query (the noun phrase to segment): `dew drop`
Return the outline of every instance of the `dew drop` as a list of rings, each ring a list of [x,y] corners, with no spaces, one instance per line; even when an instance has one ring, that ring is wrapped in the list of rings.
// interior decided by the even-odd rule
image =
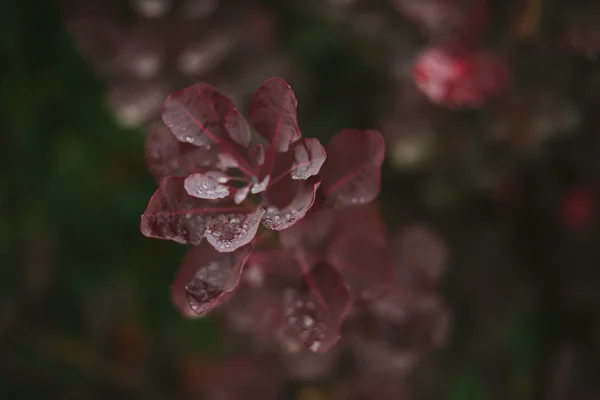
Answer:
[[[321,342],[319,341],[314,341],[310,346],[310,350],[317,353],[321,346]]]
[[[313,326],[315,322],[313,318],[308,315],[304,315],[303,320],[303,324],[305,328],[309,328]]]
[[[264,274],[258,265],[250,265],[246,270],[244,277],[247,282],[254,287],[258,287],[262,285],[264,281]]]

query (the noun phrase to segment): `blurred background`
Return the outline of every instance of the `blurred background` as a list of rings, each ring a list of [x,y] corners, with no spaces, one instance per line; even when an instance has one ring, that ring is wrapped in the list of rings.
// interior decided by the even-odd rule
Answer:
[[[5,399],[421,399],[501,399],[600,400],[600,229],[598,210],[600,175],[600,3],[589,0],[50,0],[42,2],[0,1],[0,398]],[[144,140],[160,120],[161,105],[170,92],[203,80],[228,93],[245,113],[255,88],[272,75],[287,79],[299,99],[299,122],[305,136],[326,140],[341,128],[376,128],[386,137],[387,153],[379,204],[391,238],[402,241],[418,257],[433,249],[441,255],[425,267],[443,270],[434,290],[444,309],[417,331],[435,338],[427,349],[361,346],[359,352],[407,389],[400,394],[378,394],[380,376],[362,377],[368,389],[347,390],[336,378],[346,364],[345,355],[291,355],[228,330],[227,317],[184,321],[170,303],[169,288],[184,254],[183,246],[145,238],[139,233],[139,218],[156,186],[146,166]],[[215,386],[240,388],[241,394],[213,390]],[[387,334],[401,336],[413,327],[403,326]],[[419,232],[417,247],[411,245],[411,232]]]

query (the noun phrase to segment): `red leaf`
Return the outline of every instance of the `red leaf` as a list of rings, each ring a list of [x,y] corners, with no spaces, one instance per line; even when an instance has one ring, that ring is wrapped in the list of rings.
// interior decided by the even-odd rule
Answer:
[[[251,333],[261,339],[273,339],[281,324],[282,316],[281,296],[283,288],[290,280],[296,282],[301,278],[301,273],[295,260],[290,252],[274,249],[269,246],[261,251],[260,246],[255,246],[242,276],[242,282],[232,298],[224,308],[226,317],[236,330],[245,333]]]
[[[369,301],[378,298],[389,290],[393,272],[386,246],[380,244],[370,239],[369,234],[363,235],[352,235],[339,238],[333,242],[329,250],[329,262],[337,268],[343,275],[355,299]]]
[[[291,146],[289,153],[280,155],[276,158],[274,167],[272,173],[275,177],[271,179],[270,185],[274,185],[289,175],[293,179],[298,180],[302,180],[318,174],[327,157],[325,149],[321,144],[319,140],[315,138],[305,138],[297,141]]]
[[[182,244],[198,245],[206,238],[220,252],[231,252],[248,243],[254,238],[260,219],[264,213],[264,209],[247,204],[236,205],[232,200],[227,200],[216,203],[210,200],[200,199],[188,195],[184,187],[185,178],[179,177],[167,177],[161,183],[160,187],[152,197],[146,210],[142,216],[141,225],[141,230],[144,235],[149,237],[175,241]]]
[[[229,178],[226,174],[216,171],[208,171],[210,172],[193,174],[187,177],[184,182],[184,187],[187,193],[191,196],[203,199],[221,199],[227,197],[230,193],[230,188],[224,184],[228,182]]]
[[[325,263],[317,264],[311,271],[304,260],[299,255],[298,262],[303,272],[304,281],[298,287],[288,287],[283,294],[283,307],[285,319],[280,329],[279,336],[282,342],[290,341],[299,343],[314,353],[326,353],[334,347],[340,336],[340,326],[349,309],[350,303],[350,295],[342,277],[333,267]]]
[[[247,273],[244,278],[249,282],[253,284],[258,284],[279,278],[284,278],[287,280],[297,280],[301,278],[302,272],[299,267],[293,252],[287,249],[283,249],[278,246],[274,248],[271,246],[261,248],[260,243],[256,248],[251,257],[249,262],[252,267],[248,269]]]
[[[339,132],[331,139],[327,147],[327,159],[320,174],[323,178],[322,188],[328,204],[339,206],[353,204],[364,204],[375,200],[381,190],[381,167],[384,159],[385,151],[384,140],[380,133],[371,130],[365,131],[350,129]]]
[[[388,251],[386,230],[376,206],[370,205],[345,208],[336,212],[333,230],[331,234],[331,243],[327,252],[329,262],[337,268],[343,275],[355,300],[370,301],[380,297],[389,290],[394,274],[392,262]]]
[[[389,290],[394,274],[393,264],[388,250],[386,230],[378,210],[374,205],[364,205],[347,207],[340,209],[329,209],[312,212],[291,228],[280,233],[281,244],[287,248],[300,250],[314,259],[325,259],[337,269],[343,276],[355,301],[371,301],[383,295]]]
[[[252,250],[252,245],[248,244],[230,253],[220,253],[207,243],[202,243],[189,251],[179,271],[172,288],[172,300],[184,317],[194,318],[202,316],[209,312],[223,295],[234,290],[238,284],[244,266]]]
[[[377,206],[370,204],[353,206],[333,211],[334,217],[334,232],[331,234],[335,237],[344,236],[369,236],[370,240],[378,244],[383,245],[387,244],[387,234],[386,229]]]
[[[252,124],[260,134],[268,140],[274,149],[280,152],[287,152],[291,144],[301,138],[301,133],[297,121],[297,100],[294,93],[288,84],[282,78],[271,78],[264,83],[256,92],[252,101],[250,116]]]
[[[415,312],[419,313],[428,312],[439,308],[439,302],[436,285],[442,273],[447,257],[447,250],[443,239],[434,231],[422,225],[413,225],[406,228],[398,235],[389,242],[395,264],[395,277],[390,289],[384,296],[376,300],[373,304],[373,309],[378,315],[393,321],[403,321]]]
[[[261,207],[257,207],[253,213],[244,214],[240,213],[221,214],[211,220],[206,227],[206,238],[219,252],[230,252],[252,241],[256,234],[260,222],[266,211]]]
[[[315,207],[313,206],[306,216],[293,226],[279,233],[280,244],[287,249],[297,249],[308,252],[313,252],[326,253],[332,234],[333,224],[336,213],[339,209],[322,209],[314,211]]]
[[[252,184],[250,191],[254,194],[258,193],[263,192],[267,189],[270,183],[270,175],[262,175],[259,180]]]
[[[245,147],[249,147],[251,140],[251,133],[250,128],[246,120],[242,115],[237,109],[232,109],[225,117],[224,124],[226,130],[229,134],[233,141],[240,145]]]
[[[270,205],[267,209],[261,224],[272,230],[280,231],[288,228],[304,217],[315,201],[316,192],[320,184],[320,179],[316,177],[312,177],[306,180],[302,180],[284,179],[267,191],[267,196]]]
[[[315,138],[306,138],[298,141],[292,145],[292,149],[294,156],[294,162],[293,169],[291,172],[292,179],[306,179],[311,176],[317,175],[326,159],[327,155],[325,149],[321,144],[319,140]]]
[[[215,145],[234,162],[236,167],[249,176],[253,176],[254,172],[247,161],[247,141],[238,112],[236,115],[235,106],[231,100],[211,86],[201,83],[175,92],[169,96],[164,105],[162,117],[164,122],[168,126],[179,141],[203,147],[209,147]],[[225,124],[231,131],[226,130]]]
[[[265,161],[265,152],[263,147],[260,143],[253,146],[250,153],[250,158],[252,162],[252,163],[255,167],[259,167],[263,165]]]
[[[243,282],[236,291],[234,295],[224,308],[227,321],[237,331],[241,333],[249,333],[255,335],[256,338],[271,340],[281,323],[281,308],[279,304],[280,299],[277,292],[265,286],[262,282],[249,284],[246,282],[247,278],[247,272],[242,278]],[[251,267],[250,263],[246,269]]]
[[[247,197],[250,191],[250,185],[247,185],[247,186],[237,189],[234,196],[234,202],[237,204],[241,204]]]
[[[187,144],[182,143],[177,140],[166,126],[161,123],[153,127],[146,141],[146,157],[149,168],[154,177],[158,181],[167,176],[186,176],[203,169],[219,169],[218,160],[214,153],[206,149]]]

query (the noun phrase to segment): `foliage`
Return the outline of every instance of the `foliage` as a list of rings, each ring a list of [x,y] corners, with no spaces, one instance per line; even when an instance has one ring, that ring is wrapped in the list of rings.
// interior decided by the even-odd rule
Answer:
[[[227,0],[52,0],[39,3],[5,0],[0,13],[0,131],[0,369],[0,397],[12,399],[68,398],[136,398],[161,399],[215,398],[313,399],[384,398],[463,399],[599,398],[598,249],[598,108],[600,104],[599,9],[596,1],[483,0]],[[347,127],[378,130],[385,137],[386,155],[377,205],[349,206],[324,201],[324,179],[306,216],[288,229],[276,232],[259,225],[254,242],[229,253],[217,252],[205,237],[199,246],[181,246],[139,235],[139,218],[158,181],[170,175],[185,180],[190,168],[201,172],[219,162],[214,151],[177,140],[160,119],[160,107],[169,93],[199,82],[211,82],[246,113],[256,88],[270,76],[282,76],[301,99],[297,121],[306,137],[319,139],[331,160],[338,146],[326,146],[333,134]],[[349,291],[351,305],[343,320],[339,339],[327,353],[312,353],[300,340],[302,326],[264,312],[270,309],[283,318],[283,289],[304,296],[306,286],[293,256],[286,258],[291,269],[276,269],[277,258],[297,253],[340,274]],[[510,79],[492,92],[478,90],[470,106],[431,101],[416,85],[415,65],[427,49],[450,51],[450,86],[472,87],[472,56],[483,53],[508,68]],[[382,225],[320,224],[305,237],[301,232],[314,216],[376,209],[388,232],[386,244],[391,261],[390,285],[378,286],[389,271],[352,276],[346,262],[363,260],[355,244],[365,242],[371,255],[380,245],[366,233]],[[197,318],[184,291],[175,289],[195,276],[197,252],[234,267],[247,259],[234,290],[229,291],[235,278],[218,287],[209,318]],[[212,184],[223,175],[213,173],[193,179]],[[142,150],[146,138],[148,163],[155,181],[147,171]],[[172,294],[184,294],[170,301],[167,286],[175,276]],[[310,313],[306,307],[295,310],[300,318]],[[263,191],[246,198],[260,202]],[[201,273],[213,273],[208,263]]]
[[[151,171],[160,171],[161,183],[142,218],[141,230],[147,236],[195,246],[188,254],[173,287],[173,298],[184,316],[202,316],[209,312],[224,295],[237,289],[246,262],[250,257],[255,274],[285,276],[285,281],[265,284],[261,291],[273,290],[270,306],[261,308],[262,315],[254,316],[259,323],[269,325],[273,337],[300,344],[315,352],[329,351],[337,341],[341,324],[350,307],[350,289],[356,301],[380,295],[390,278],[391,264],[386,258],[386,238],[376,211],[356,207],[374,200],[380,192],[381,168],[385,152],[383,139],[377,131],[342,130],[333,137],[325,150],[318,140],[302,138],[296,115],[297,99],[284,79],[272,78],[259,87],[251,104],[250,121],[267,145],[251,143],[251,131],[249,125],[230,99],[211,86],[201,83],[174,93],[165,101],[163,119],[168,130],[161,129],[156,132],[163,137],[149,136],[147,147]],[[285,247],[265,250],[262,238],[255,239],[260,223],[267,229],[281,233]],[[179,141],[179,146],[168,137],[169,132]],[[261,248],[257,255],[253,247]]]

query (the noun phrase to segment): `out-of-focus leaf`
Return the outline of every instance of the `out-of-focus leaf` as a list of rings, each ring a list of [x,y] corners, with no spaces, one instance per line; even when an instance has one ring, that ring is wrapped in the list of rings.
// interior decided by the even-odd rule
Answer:
[[[379,297],[388,290],[393,279],[393,267],[386,241],[386,232],[377,208],[371,205],[343,208],[336,213],[330,246],[327,252],[329,262],[341,272],[347,283],[355,300],[369,301]]]
[[[350,294],[342,276],[330,264],[320,263],[310,270],[300,255],[297,260],[303,273],[303,280],[299,286],[286,288],[283,294],[283,304],[284,320],[279,333],[280,340],[284,343],[289,341],[298,343],[315,353],[324,353],[329,351],[337,342],[340,336],[340,326],[349,309],[350,303]]]
[[[371,202],[377,198],[381,188],[381,168],[385,154],[385,146],[383,138],[380,133],[371,130],[363,131],[351,129],[338,132],[330,141],[327,146],[327,159],[320,173],[323,179],[322,189],[328,204],[338,206],[364,204]]]
[[[399,236],[391,239],[391,248],[401,279],[405,281],[410,281],[415,285],[419,284],[411,276],[417,276],[428,281],[428,285],[434,285],[443,273],[447,257],[447,250],[446,245],[441,237],[432,229],[423,225],[410,225],[403,229]]]
[[[310,256],[311,260],[321,260],[325,259],[343,275],[355,301],[369,301],[379,297],[386,292],[389,288],[394,276],[393,265],[387,244],[387,237],[386,230],[378,210],[373,204],[340,208],[320,210],[310,213],[297,224],[292,227],[281,232],[280,236],[283,246],[292,249],[297,249]]]

